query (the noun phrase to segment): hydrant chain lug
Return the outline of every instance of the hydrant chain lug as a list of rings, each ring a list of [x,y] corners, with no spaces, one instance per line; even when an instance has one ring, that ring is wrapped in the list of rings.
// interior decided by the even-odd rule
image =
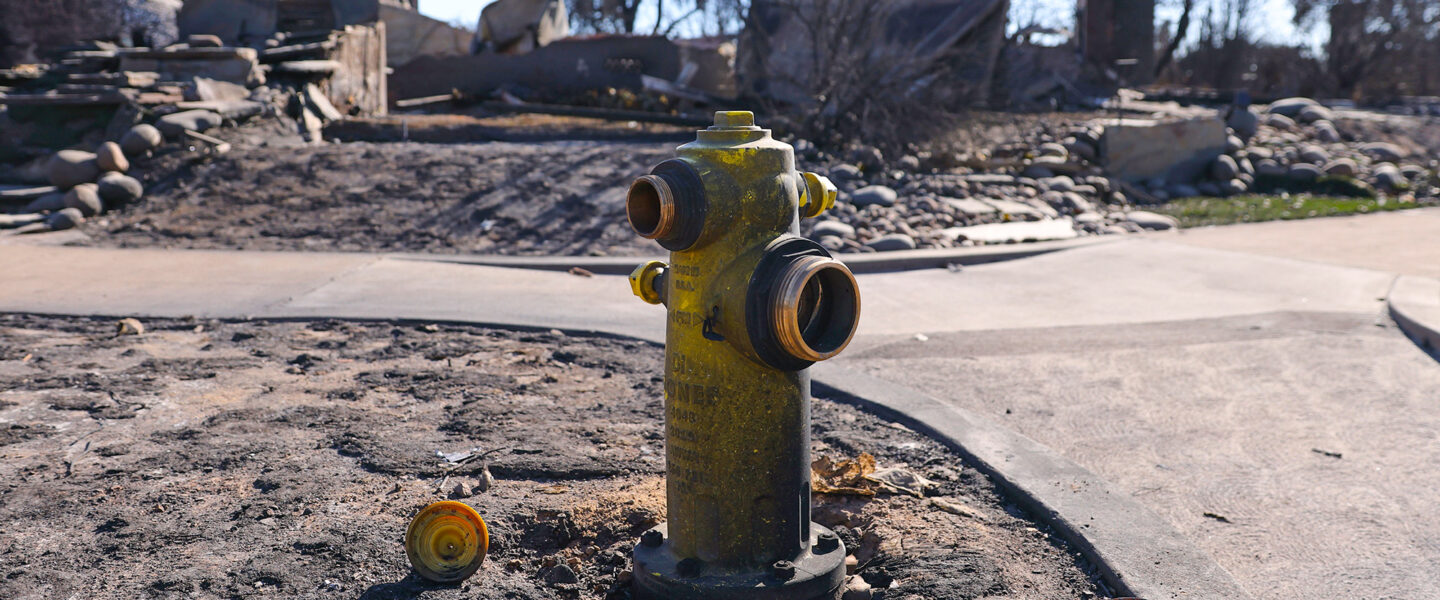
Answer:
[[[798,219],[817,216],[834,205],[836,188],[826,177],[796,171],[793,147],[775,140],[747,111],[717,112],[714,126],[696,133],[698,138],[633,183],[626,198],[627,217],[636,232],[672,251],[668,262],[650,261],[630,274],[632,289],[642,300],[666,306],[665,412],[667,522],[643,534],[634,549],[633,597],[639,600],[834,600],[844,582],[844,545],[836,534],[810,520],[809,365],[842,352],[859,324],[860,296],[854,275],[823,247],[798,235]]]

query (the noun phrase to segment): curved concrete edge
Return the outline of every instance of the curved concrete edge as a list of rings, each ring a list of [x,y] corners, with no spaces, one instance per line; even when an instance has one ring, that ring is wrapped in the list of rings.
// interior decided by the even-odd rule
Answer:
[[[1094,565],[1116,594],[1151,599],[1218,599],[1241,600],[1252,598],[1233,577],[1168,523],[1092,473],[1042,445],[978,415],[885,380],[836,365],[819,364],[812,368],[816,395],[856,405],[943,442],[993,480],[1011,500],[1051,527]]]
[[[854,273],[861,274],[937,268],[945,268],[950,265],[973,265],[1024,258],[1058,251],[1119,241],[1122,237],[1084,237],[1070,240],[957,248],[912,250],[870,253],[843,254],[837,255]],[[596,274],[613,275],[627,275],[638,265],[649,260],[665,260],[660,256],[597,257],[585,256],[511,256],[439,255],[416,253],[391,253],[384,256],[397,259],[541,270],[566,271],[578,267]]]
[[[1400,276],[1393,282],[1386,299],[1390,315],[1401,329],[1423,348],[1430,352],[1440,352],[1440,280],[1411,276]]]

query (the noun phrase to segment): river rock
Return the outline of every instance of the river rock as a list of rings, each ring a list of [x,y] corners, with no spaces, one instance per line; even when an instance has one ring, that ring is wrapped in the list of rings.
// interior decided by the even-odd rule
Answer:
[[[1239,179],[1232,179],[1217,183],[1221,196],[1226,197],[1241,194],[1247,191],[1248,187],[1246,183]]]
[[[1360,151],[1374,158],[1375,160],[1389,162],[1396,162],[1406,157],[1409,153],[1398,145],[1382,142],[1366,143],[1359,147]]]
[[[1409,185],[1405,177],[1395,165],[1387,163],[1378,166],[1372,173],[1372,177],[1377,187],[1389,191],[1394,191],[1403,189]]]
[[[1064,159],[1068,158],[1068,151],[1061,143],[1049,142],[1040,145],[1038,149],[1038,155],[1043,156],[1058,157]]]
[[[1246,154],[1249,159],[1253,161],[1258,161],[1264,159],[1268,159],[1273,157],[1273,151],[1265,147],[1258,146],[1254,147],[1251,147],[1246,150]]]
[[[1238,108],[1231,113],[1225,124],[1231,129],[1240,137],[1248,140],[1257,133],[1260,121],[1259,116],[1248,108],[1238,109]]]
[[[1043,179],[1037,182],[1047,190],[1062,192],[1069,191],[1074,191],[1076,185],[1074,180],[1067,176],[1056,176],[1049,178]]]
[[[1036,161],[1024,167],[1020,174],[1023,177],[1038,179],[1054,177],[1055,173],[1047,166],[1043,163]]]
[[[841,164],[831,169],[829,173],[832,178],[841,181],[848,181],[861,179],[862,173],[858,167],[848,164]]]
[[[1301,182],[1309,182],[1317,180],[1323,174],[1320,168],[1312,164],[1300,163],[1291,164],[1285,176],[1294,181]]]
[[[832,252],[841,252],[845,247],[845,242],[842,238],[831,235],[827,235],[823,236],[819,236],[816,241],[823,247]]]
[[[121,137],[120,146],[125,153],[131,157],[143,156],[161,145],[164,140],[163,134],[154,126],[142,123],[134,126]]]
[[[1288,117],[1282,114],[1267,114],[1265,118],[1265,125],[1281,131],[1290,131],[1296,128],[1296,123]]]
[[[1066,209],[1073,213],[1081,213],[1093,210],[1093,204],[1080,194],[1076,192],[1061,192],[1062,202],[1060,208]]]
[[[898,160],[897,165],[903,170],[911,172],[918,172],[921,167],[921,163],[918,157],[911,155],[905,155]]]
[[[1237,136],[1231,135],[1227,137],[1225,154],[1235,154],[1242,150],[1245,146],[1245,143]]]
[[[872,169],[880,169],[885,166],[884,155],[878,148],[871,146],[866,146],[862,145],[854,148],[850,151],[849,156],[850,162],[856,163],[864,167]]]
[[[1220,195],[1220,188],[1214,181],[1202,181],[1196,184],[1196,189],[1200,192],[1200,196],[1215,197]]]
[[[875,205],[887,207],[893,206],[898,197],[896,191],[886,186],[874,185],[858,189],[850,195],[850,203],[857,207]]]
[[[1278,100],[1271,103],[1267,111],[1272,114],[1277,114],[1292,118],[1297,116],[1301,111],[1310,106],[1317,106],[1320,104],[1313,99],[1302,97],[1294,97]]]
[[[205,110],[188,110],[167,115],[159,119],[156,124],[157,129],[168,138],[177,139],[181,137],[185,131],[204,132],[220,126],[223,122],[223,118],[217,113]]]
[[[94,216],[103,211],[103,205],[98,192],[98,186],[93,183],[84,183],[71,188],[64,197],[64,204],[66,208],[73,208],[78,210],[86,217]]]
[[[1307,124],[1319,121],[1329,121],[1333,120],[1333,113],[1326,107],[1317,104],[1303,107],[1296,115],[1296,121]]]
[[[879,237],[864,244],[868,247],[880,252],[902,250],[912,250],[917,247],[917,243],[911,236],[901,233],[894,233]]]
[[[55,192],[40,196],[25,206],[22,212],[26,213],[49,212],[61,210],[65,207],[64,199],[66,194],[62,192]]]
[[[143,188],[139,181],[132,177],[118,173],[107,173],[97,181],[99,196],[106,205],[114,207],[138,200],[143,195]]]
[[[72,208],[66,208],[50,215],[46,222],[48,226],[51,230],[63,230],[72,228],[81,224],[85,221],[85,217],[78,209]]]
[[[1324,149],[1315,145],[1308,145],[1301,148],[1299,152],[1299,159],[1304,162],[1316,165],[1323,165],[1330,161],[1330,154]]]
[[[1239,174],[1239,167],[1235,160],[1229,155],[1220,155],[1211,163],[1210,170],[1210,174],[1214,179],[1222,181],[1232,179]]]
[[[96,160],[96,155],[88,152],[73,150],[62,150],[52,155],[46,165],[46,172],[51,184],[62,189],[69,189],[79,184],[92,182],[101,174],[101,169]]]
[[[1125,215],[1126,220],[1148,230],[1168,230],[1178,228],[1179,224],[1177,220],[1170,216],[1146,211],[1131,211]]]
[[[1255,163],[1255,167],[1256,175],[1263,176],[1274,177],[1285,176],[1288,170],[1278,162],[1270,158],[1264,158]]]
[[[1336,143],[1341,141],[1341,136],[1331,121],[1324,120],[1314,122],[1314,138],[1325,143]]]
[[[1199,196],[1200,193],[1198,189],[1188,184],[1178,183],[1172,185],[1166,190],[1171,198],[1186,198]]]
[[[1359,171],[1358,165],[1353,159],[1347,158],[1340,158],[1329,161],[1322,168],[1323,172],[1328,175],[1352,177],[1356,175]]]
[[[856,232],[854,227],[837,220],[824,220],[816,223],[811,234],[812,239],[818,239],[824,236],[834,236],[842,238],[851,238],[855,237]]]
[[[1077,139],[1066,141],[1065,147],[1070,155],[1077,156],[1087,161],[1095,161],[1098,155],[1095,145],[1083,140]]]
[[[118,172],[122,173],[128,170],[130,165],[118,143],[110,141],[106,141],[99,146],[96,151],[96,157],[97,165],[103,170],[109,172]]]

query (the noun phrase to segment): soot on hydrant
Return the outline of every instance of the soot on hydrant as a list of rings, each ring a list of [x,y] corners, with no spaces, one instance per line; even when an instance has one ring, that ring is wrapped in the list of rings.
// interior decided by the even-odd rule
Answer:
[[[637,268],[629,277],[635,293],[646,301],[668,308],[664,383],[668,522],[644,533],[634,551],[634,596],[641,600],[736,599],[818,600],[837,597],[843,584],[845,547],[833,532],[811,521],[809,365],[836,355],[849,343],[858,322],[860,299],[854,275],[822,246],[798,235],[799,218],[817,216],[834,204],[837,190],[826,177],[796,171],[793,148],[756,126],[751,112],[718,112],[713,127],[697,132],[697,139],[632,184],[627,197],[627,216],[634,230],[671,251],[669,264],[654,260]]]

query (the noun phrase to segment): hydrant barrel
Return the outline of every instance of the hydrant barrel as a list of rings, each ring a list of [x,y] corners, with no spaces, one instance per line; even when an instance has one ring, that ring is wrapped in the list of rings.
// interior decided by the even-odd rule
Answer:
[[[749,112],[721,112],[712,126],[630,187],[626,212],[636,232],[672,250],[668,264],[653,262],[637,268],[630,281],[638,296],[667,306],[665,400],[667,523],[650,533],[635,550],[636,598],[793,598],[803,600],[834,597],[843,579],[843,548],[828,543],[834,534],[810,522],[810,383],[807,366],[838,354],[848,343],[858,322],[860,299],[854,276],[821,246],[798,236],[799,215],[815,216],[834,203],[834,187],[824,177],[796,172],[793,149],[757,126]]]

